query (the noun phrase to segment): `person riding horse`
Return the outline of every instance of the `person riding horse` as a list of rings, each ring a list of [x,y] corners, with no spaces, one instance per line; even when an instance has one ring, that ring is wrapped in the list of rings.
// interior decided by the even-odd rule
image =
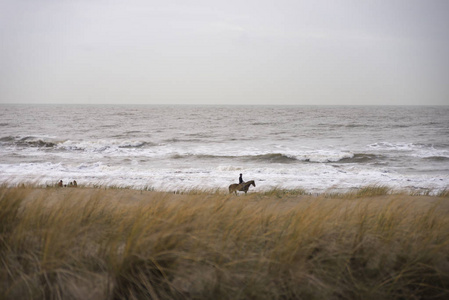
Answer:
[[[245,194],[247,193],[250,186],[251,185],[256,186],[254,180],[251,180],[247,182],[244,181],[242,177],[242,175],[240,172],[239,180],[239,184],[231,184],[229,187],[229,192],[237,194],[237,191],[241,191],[245,192]]]
[[[240,183],[242,184],[231,184],[229,187],[229,193],[233,193],[237,194],[237,191],[241,191],[245,192],[245,194],[247,193],[250,186],[253,185],[255,188],[256,186],[254,180],[249,180],[251,181]]]

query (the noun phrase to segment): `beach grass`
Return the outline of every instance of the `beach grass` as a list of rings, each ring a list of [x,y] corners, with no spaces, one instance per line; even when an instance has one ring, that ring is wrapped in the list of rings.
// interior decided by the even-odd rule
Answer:
[[[0,194],[0,299],[447,299],[449,295],[449,202],[447,191],[433,196],[396,193],[385,187],[369,187],[348,193],[312,196],[302,190],[289,191],[278,189],[266,192],[232,195],[214,191],[184,191],[180,193],[168,193],[144,190],[89,188],[40,188],[29,186],[9,187],[1,186]]]

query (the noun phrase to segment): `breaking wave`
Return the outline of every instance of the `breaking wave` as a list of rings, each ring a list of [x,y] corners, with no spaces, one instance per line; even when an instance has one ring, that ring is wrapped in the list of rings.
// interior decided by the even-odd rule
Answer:
[[[375,161],[380,161],[385,159],[386,157],[382,155],[379,155],[367,153],[357,153],[353,155],[353,157],[348,158],[344,158],[340,161],[342,162],[347,163],[367,163]]]
[[[369,145],[370,149],[378,151],[389,152],[391,153],[396,152],[409,155],[414,157],[425,158],[438,158],[449,158],[449,152],[446,148],[448,147],[443,144],[439,145],[419,143],[394,143],[382,142]]]
[[[26,147],[52,148],[57,146],[58,142],[53,140],[54,139],[49,139],[38,137],[32,136],[18,137],[10,136],[7,136],[0,138],[0,142],[5,145],[13,146]]]
[[[294,154],[276,153],[269,153],[249,155],[223,155],[201,154],[191,154],[193,153],[181,154],[177,153],[170,156],[173,159],[187,159],[210,160],[231,160],[247,162],[262,163],[271,163],[286,164],[298,162],[320,163],[335,162],[352,159],[354,154],[347,152],[330,152],[326,153],[320,152],[314,153],[298,153]]]

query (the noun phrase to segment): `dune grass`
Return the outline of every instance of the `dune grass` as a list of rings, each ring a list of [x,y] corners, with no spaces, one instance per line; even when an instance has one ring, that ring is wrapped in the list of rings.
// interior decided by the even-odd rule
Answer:
[[[290,192],[276,190],[269,193],[252,193],[239,197],[218,192],[162,193],[145,191],[90,189],[70,189],[18,187],[14,188],[0,187],[0,299],[447,299],[449,295],[449,223],[447,198],[403,195],[380,189],[329,197],[307,195],[301,190]]]

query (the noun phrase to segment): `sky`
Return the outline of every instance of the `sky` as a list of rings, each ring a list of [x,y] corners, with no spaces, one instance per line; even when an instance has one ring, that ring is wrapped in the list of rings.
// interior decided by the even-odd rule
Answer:
[[[449,105],[449,1],[441,0],[320,0],[308,1],[266,0],[166,1],[138,0],[0,0],[0,103],[134,104],[305,105]]]

